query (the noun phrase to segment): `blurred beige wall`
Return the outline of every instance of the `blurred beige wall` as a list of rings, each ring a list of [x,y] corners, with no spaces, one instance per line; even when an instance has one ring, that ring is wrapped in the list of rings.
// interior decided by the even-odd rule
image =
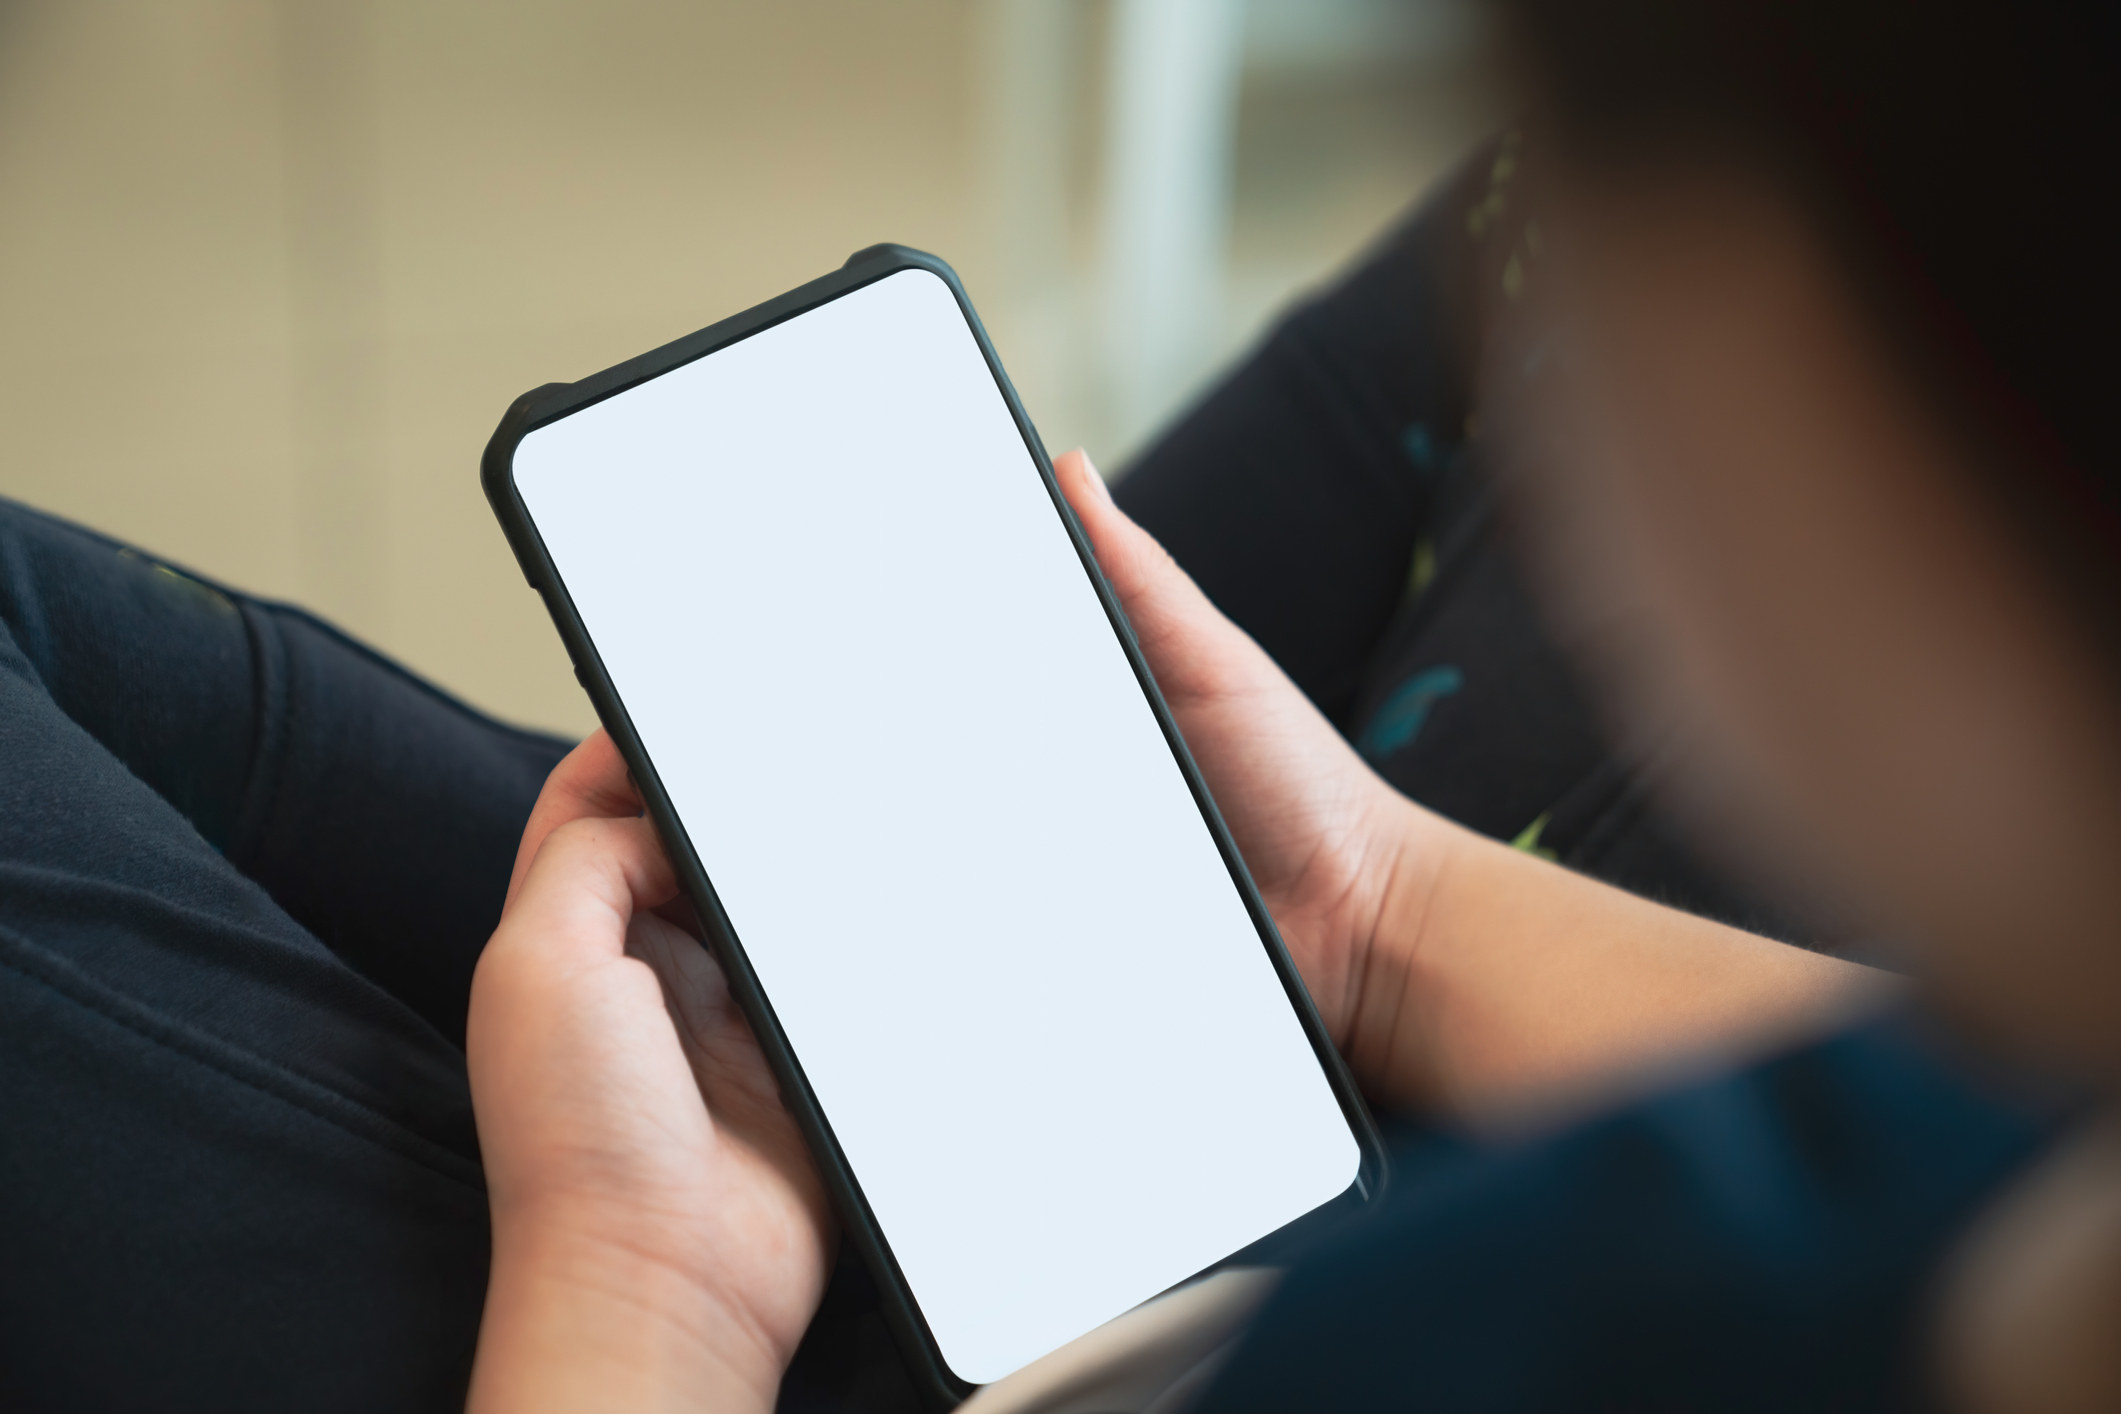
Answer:
[[[1100,39],[1110,22],[1096,0],[18,0],[0,9],[0,492],[105,530],[245,589],[306,602],[478,704],[504,716],[576,730],[592,721],[540,606],[515,569],[477,488],[477,456],[497,417],[525,389],[593,372],[835,266],[860,245],[891,238],[937,251],[958,264],[1034,414],[1057,446],[1083,440],[1112,460],[1141,434],[1113,430],[1094,393],[1100,341],[1085,330],[1099,261],[1094,221],[1073,209],[1095,197]],[[1228,353],[1294,288],[1330,269],[1482,131],[1486,89],[1458,58],[1413,76],[1369,62],[1248,71],[1234,132],[1227,300],[1189,378]],[[1024,137],[1024,66],[1055,45],[1043,108],[1060,133]],[[1070,229],[1041,244],[1007,234],[1059,200]],[[1026,152],[1055,171],[1044,208],[1010,173]]]

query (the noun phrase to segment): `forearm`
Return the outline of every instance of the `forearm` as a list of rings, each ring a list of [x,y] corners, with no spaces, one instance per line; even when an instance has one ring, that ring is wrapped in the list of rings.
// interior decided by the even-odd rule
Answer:
[[[780,1371],[747,1334],[713,1318],[713,1308],[684,1277],[665,1263],[610,1244],[573,1237],[562,1224],[525,1223],[497,1228],[491,1275],[468,1405],[469,1414],[568,1414],[578,1411],[621,1409],[637,1414],[660,1410],[712,1410],[724,1414],[773,1409]]]
[[[1885,975],[1659,905],[1479,836],[1403,803],[1395,817],[1400,863],[1381,905],[1349,1048],[1351,1063],[1370,1091],[1385,1101],[1434,1108],[1479,1122],[1611,1092],[1693,1056],[1758,1050],[1823,1027],[1882,992]]]

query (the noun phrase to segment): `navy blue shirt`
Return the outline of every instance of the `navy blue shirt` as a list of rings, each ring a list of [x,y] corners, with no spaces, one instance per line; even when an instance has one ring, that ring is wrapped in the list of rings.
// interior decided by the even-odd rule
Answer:
[[[1872,1024],[1736,1074],[1703,1081],[1547,1139],[1502,1149],[1438,1144],[1409,1153],[1378,1209],[1296,1264],[1197,1408],[1199,1414],[1273,1410],[1582,1411],[1904,1410],[1930,1408],[1925,1333],[1938,1271],[1958,1234],[2055,1133],[2059,1107],[1998,1080],[1897,1020]]]

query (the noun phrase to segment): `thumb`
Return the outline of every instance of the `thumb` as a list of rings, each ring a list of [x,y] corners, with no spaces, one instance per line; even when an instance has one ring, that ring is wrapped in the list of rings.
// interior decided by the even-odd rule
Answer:
[[[1065,453],[1054,461],[1055,476],[1089,539],[1100,567],[1148,651],[1150,642],[1176,632],[1235,631],[1163,547],[1116,505],[1103,479],[1080,448]]]
[[[563,824],[583,818],[626,818],[641,814],[641,798],[616,747],[601,727],[577,745],[550,773],[527,821],[504,902],[504,912],[514,901],[547,836]]]
[[[1082,525],[1103,573],[1116,593],[1161,689],[1175,707],[1261,686],[1279,678],[1279,672],[1255,643],[1215,607],[1163,547],[1119,508],[1085,453],[1078,448],[1055,460],[1056,479]]]

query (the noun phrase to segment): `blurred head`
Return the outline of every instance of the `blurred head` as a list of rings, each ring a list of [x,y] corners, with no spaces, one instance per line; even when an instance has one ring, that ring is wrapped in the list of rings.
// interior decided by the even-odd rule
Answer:
[[[2025,1051],[2121,1083],[2121,433],[2107,386],[2121,291],[2112,254],[2113,22],[2087,4],[1895,0],[1519,0],[1510,7],[1532,97],[1514,206],[1514,269],[1485,393],[1565,621],[1592,644],[1621,705],[1690,724],[1698,807],[1755,864],[1819,882],[1909,945],[1908,960],[1945,1007]]]

